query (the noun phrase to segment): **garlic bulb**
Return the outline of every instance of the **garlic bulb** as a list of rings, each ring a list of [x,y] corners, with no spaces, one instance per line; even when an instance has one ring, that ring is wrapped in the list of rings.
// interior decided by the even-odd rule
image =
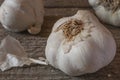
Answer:
[[[0,20],[4,28],[5,28],[10,31],[16,32],[25,31],[23,30],[28,30],[28,32],[32,34],[36,34],[40,32],[42,23],[43,23],[44,11],[43,5],[43,1],[41,0],[33,0],[35,1],[31,0],[5,0],[1,6],[0,11]]]
[[[102,21],[115,26],[120,26],[120,0],[88,0],[89,2],[93,7],[97,15]]]
[[[103,67],[109,64],[113,59],[115,55],[116,51],[116,46],[115,41],[112,35],[98,20],[91,12],[84,10],[79,10],[74,16],[68,17],[63,18],[59,20],[55,23],[51,33],[48,39],[46,49],[45,51],[46,57],[49,63],[50,64],[56,68],[60,69],[61,70],[67,74],[73,76],[77,76],[88,73],[92,73],[97,71]]]

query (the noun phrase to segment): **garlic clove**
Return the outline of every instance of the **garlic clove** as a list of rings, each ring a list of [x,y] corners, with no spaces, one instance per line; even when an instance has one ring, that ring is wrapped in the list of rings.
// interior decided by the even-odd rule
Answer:
[[[97,14],[97,15],[102,21],[112,25],[117,26],[119,27],[120,25],[120,16],[119,12],[120,14],[120,9],[119,4],[120,6],[120,0],[88,0],[91,6],[93,6],[94,9],[96,14]]]
[[[65,73],[72,76],[79,76],[87,73],[91,73],[95,72],[104,67],[108,65],[113,59],[115,55],[116,51],[116,44],[114,39],[112,35],[99,21],[91,12],[84,10],[79,10],[74,16],[66,17],[62,18],[55,23],[53,27],[52,31],[48,39],[45,52],[46,57],[50,65],[51,65],[54,67],[59,69]]]
[[[42,23],[43,23],[44,12],[43,1],[41,0],[35,0],[34,2],[31,0],[5,0],[2,4],[0,8],[0,21],[4,28],[10,31],[15,32],[20,32],[28,29],[32,29],[29,32],[32,34],[36,34],[40,32]],[[31,26],[33,26],[34,25],[38,25],[36,26],[35,26],[31,28]]]

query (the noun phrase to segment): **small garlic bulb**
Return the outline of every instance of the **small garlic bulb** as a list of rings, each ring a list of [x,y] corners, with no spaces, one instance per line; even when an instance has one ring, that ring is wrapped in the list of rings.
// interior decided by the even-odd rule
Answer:
[[[90,4],[91,5],[92,5],[97,15],[102,21],[112,25],[117,26],[119,27],[120,25],[120,0],[88,0]]]
[[[34,34],[38,34],[40,32],[42,23],[43,23],[44,11],[43,5],[43,1],[41,0],[33,0],[35,1],[31,0],[5,0],[1,6],[0,9],[0,21],[4,28],[10,31],[15,32],[20,32],[26,30],[28,30],[29,33]]]
[[[67,74],[73,76],[77,76],[82,75],[88,73],[92,73],[97,71],[105,66],[107,66],[113,59],[115,55],[116,51],[116,44],[114,39],[112,35],[98,20],[91,12],[84,10],[80,10],[73,16],[69,17],[65,17],[59,20],[55,23],[51,33],[48,39],[46,48],[45,52],[47,60],[48,60],[49,64],[61,70]]]

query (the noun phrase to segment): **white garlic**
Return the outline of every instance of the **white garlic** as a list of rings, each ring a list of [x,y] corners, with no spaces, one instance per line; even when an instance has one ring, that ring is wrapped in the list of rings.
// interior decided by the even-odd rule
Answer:
[[[60,69],[61,70],[67,74],[73,76],[77,76],[82,75],[88,73],[92,73],[97,71],[110,63],[113,59],[115,55],[116,51],[116,44],[114,39],[112,35],[98,20],[91,12],[84,10],[79,10],[74,16],[68,17],[63,18],[59,20],[55,23],[51,33],[48,39],[46,49],[45,51],[46,57],[49,63],[50,64],[56,68]]]
[[[40,32],[42,23],[43,23],[44,12],[43,1],[41,0],[33,0],[35,1],[31,0],[5,0],[1,6],[0,11],[0,22],[2,23],[3,27],[10,31],[16,32],[25,31],[23,30],[28,30],[28,32],[32,34],[36,34]]]
[[[92,5],[97,15],[102,21],[115,26],[120,26],[120,0],[88,0],[90,4],[91,5]]]

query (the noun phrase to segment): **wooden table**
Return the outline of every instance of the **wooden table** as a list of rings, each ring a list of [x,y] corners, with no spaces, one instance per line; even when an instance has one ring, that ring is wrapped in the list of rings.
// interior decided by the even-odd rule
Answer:
[[[34,65],[30,66],[26,66],[22,68],[13,68],[7,71],[3,72],[0,71],[0,80],[120,80],[120,28],[115,28],[114,26],[110,26],[105,24],[108,29],[112,32],[117,44],[117,53],[115,58],[112,62],[111,64],[95,73],[91,74],[87,74],[79,77],[74,77],[68,76],[62,72],[50,66]],[[0,40],[2,40],[5,36],[10,35],[14,37],[19,40],[24,47],[26,51],[26,52],[30,53],[28,55],[32,57],[44,56],[44,52],[46,44],[47,39],[51,31],[53,24],[60,18],[66,16],[70,16],[74,14],[80,9],[92,10],[92,9],[88,3],[87,0],[44,0],[45,8],[45,12],[44,23],[42,27],[42,30],[39,35],[34,36],[29,34],[26,32],[19,33],[15,33],[9,32],[2,28],[2,25],[0,28]]]

